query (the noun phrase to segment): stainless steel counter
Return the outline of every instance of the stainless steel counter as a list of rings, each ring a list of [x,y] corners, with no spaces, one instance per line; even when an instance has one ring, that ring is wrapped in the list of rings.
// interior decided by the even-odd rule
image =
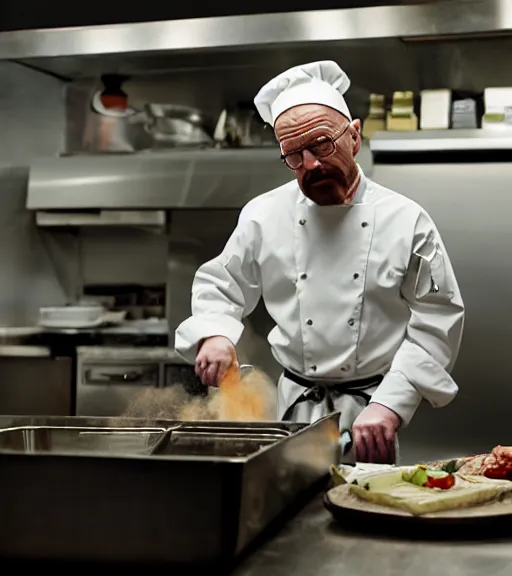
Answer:
[[[39,328],[39,333],[68,335],[87,334],[99,334],[122,335],[126,334],[141,335],[167,335],[169,331],[167,319],[150,319],[148,320],[128,320],[116,325],[106,325],[90,328],[79,328],[47,329]]]
[[[340,576],[372,576],[377,573],[381,576],[454,576],[507,575],[512,574],[512,526],[509,538],[486,539],[487,530],[477,535],[481,540],[462,541],[444,540],[439,541],[377,536],[349,530],[334,522],[329,512],[323,507],[322,496],[318,496],[291,520],[272,538],[255,551],[232,572],[233,576],[259,576],[267,574],[274,576]]]
[[[512,528],[508,538],[489,538],[486,530],[476,533],[471,540],[438,539],[432,540],[377,536],[371,533],[371,526],[366,530],[352,531],[334,522],[331,516],[323,506],[321,493],[283,525],[280,520],[263,543],[257,543],[234,569],[225,571],[217,566],[211,570],[222,576],[373,576],[377,573],[381,576],[507,576],[512,575]],[[33,566],[64,567],[75,568],[76,564],[59,561],[37,562]],[[203,567],[187,569],[182,567],[174,573],[185,576],[203,574],[207,568]],[[13,562],[13,567],[23,567],[32,566],[30,562]],[[126,565],[106,564],[106,567],[126,567]],[[168,569],[173,565],[157,565],[161,568]],[[145,566],[136,563],[141,569]]]
[[[154,334],[167,335],[169,331],[167,319],[156,319],[134,320],[128,320],[116,325],[107,325],[89,328],[78,328],[47,329],[38,326],[24,327],[0,327],[0,338],[6,339],[27,337],[45,334],[47,335],[58,334],[70,335],[95,333],[108,334],[133,334],[137,335]]]

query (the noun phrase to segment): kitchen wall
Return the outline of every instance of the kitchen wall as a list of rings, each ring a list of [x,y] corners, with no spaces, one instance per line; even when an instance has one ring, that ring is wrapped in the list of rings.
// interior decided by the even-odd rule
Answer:
[[[159,234],[143,229],[113,229],[91,228],[81,230],[79,236],[79,249],[78,260],[81,266],[80,272],[83,284],[138,284],[146,286],[165,284],[167,278],[166,273],[166,265],[168,250],[168,236],[164,233]]]
[[[60,269],[58,258],[53,258],[53,240],[48,234],[35,228],[33,216],[25,210],[25,202],[29,163],[32,158],[43,155],[56,155],[62,147],[65,122],[65,86],[63,82],[17,64],[2,62],[0,66],[0,76],[2,80],[0,87],[0,326],[14,325],[23,326],[33,323],[40,305],[48,303],[60,303],[66,300],[66,271]]]

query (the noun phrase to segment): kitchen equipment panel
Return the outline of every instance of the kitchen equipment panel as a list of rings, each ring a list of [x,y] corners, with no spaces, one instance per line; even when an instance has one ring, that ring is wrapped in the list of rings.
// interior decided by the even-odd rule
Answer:
[[[125,364],[96,364],[88,365],[83,374],[84,384],[91,385],[120,384],[157,387],[159,384],[159,365],[151,363],[146,364],[129,363]]]
[[[124,414],[132,402],[145,390],[181,384],[190,395],[206,395],[207,387],[202,384],[195,375],[194,367],[187,364],[172,350],[167,348],[147,347],[92,347],[84,346],[77,349],[77,391],[76,414],[82,416],[120,416]]]
[[[112,416],[123,414],[132,400],[144,390],[159,387],[161,380],[160,373],[161,369],[158,362],[145,361],[108,360],[82,363],[79,354],[78,361],[77,378],[76,411],[77,415]]]

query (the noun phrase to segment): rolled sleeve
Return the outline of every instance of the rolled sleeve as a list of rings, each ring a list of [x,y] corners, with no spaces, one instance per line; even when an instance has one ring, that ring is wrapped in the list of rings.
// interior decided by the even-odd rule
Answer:
[[[372,397],[371,403],[375,403],[380,404],[390,409],[400,417],[403,426],[407,426],[410,422],[421,402],[422,396],[410,382],[401,374],[397,372],[388,372]]]

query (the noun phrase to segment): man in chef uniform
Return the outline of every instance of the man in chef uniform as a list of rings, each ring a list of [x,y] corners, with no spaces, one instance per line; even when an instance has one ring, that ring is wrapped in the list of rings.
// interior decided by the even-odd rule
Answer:
[[[335,410],[341,411],[341,430],[351,430],[356,460],[362,462],[395,462],[397,430],[409,423],[423,398],[436,408],[446,406],[459,391],[450,374],[460,347],[465,311],[453,269],[440,236],[430,216],[413,201],[368,179],[354,160],[361,146],[360,121],[353,119],[343,96],[351,81],[334,61],[319,61],[291,68],[263,85],[254,102],[263,120],[272,125],[280,145],[283,161],[295,176],[289,183],[253,199],[242,209],[237,226],[221,254],[198,269],[192,287],[192,314],[176,331],[176,350],[194,365],[203,383],[215,386],[231,362],[243,330],[242,320],[254,310],[261,296],[276,326],[267,337],[274,356],[284,370],[278,384],[278,418],[310,423]]]

